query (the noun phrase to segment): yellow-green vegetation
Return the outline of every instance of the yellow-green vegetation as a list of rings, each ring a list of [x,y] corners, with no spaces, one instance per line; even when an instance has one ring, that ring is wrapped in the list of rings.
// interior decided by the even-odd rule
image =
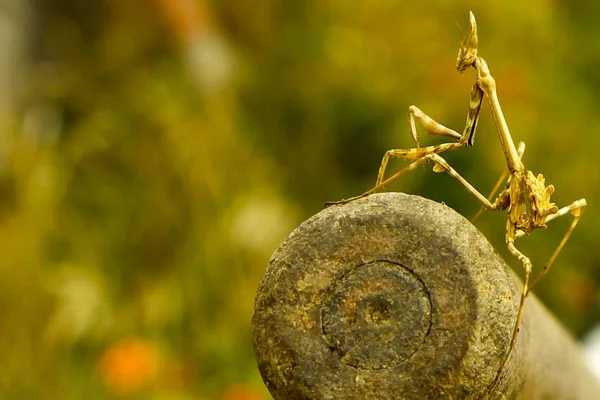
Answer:
[[[32,1],[25,18],[14,19],[15,7],[0,7],[0,18],[11,20],[22,41],[10,41],[24,55],[7,76],[0,74],[3,93],[12,93],[10,102],[0,102],[0,306],[0,397],[10,399],[269,399],[255,365],[249,332],[254,295],[271,253],[296,225],[322,208],[324,202],[353,196],[373,187],[381,158],[387,149],[413,147],[407,123],[407,109],[412,103],[441,123],[460,131],[465,121],[474,73],[455,73],[456,50],[468,29],[468,10],[474,11],[479,25],[480,53],[490,64],[513,139],[528,143],[523,162],[557,188],[552,200],[560,207],[584,196],[590,205],[552,269],[535,292],[574,334],[582,334],[597,320],[600,252],[596,243],[600,232],[600,162],[598,154],[600,131],[600,41],[597,2],[450,1],[412,2],[397,0],[310,0],[300,1],[176,0],[80,2],[72,0]],[[474,147],[446,155],[450,163],[481,192],[489,192],[506,165],[488,106],[484,105]],[[443,202],[470,218],[480,205],[452,179],[427,167],[406,176],[386,189],[418,194]],[[537,268],[543,266],[570,223],[568,217],[518,244]],[[475,223],[519,274],[522,268],[504,248],[505,213],[486,213]],[[390,161],[390,174],[403,163]],[[440,142],[422,137],[423,144]]]

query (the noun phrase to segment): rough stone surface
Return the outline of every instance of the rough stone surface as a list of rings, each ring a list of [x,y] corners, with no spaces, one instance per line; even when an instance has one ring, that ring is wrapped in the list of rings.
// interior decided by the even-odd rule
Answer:
[[[431,300],[424,284],[409,270],[400,265],[384,261],[376,261],[348,271],[342,278],[332,284],[323,297],[321,310],[321,324],[326,342],[344,364],[366,370],[373,370],[392,367],[401,363],[411,356],[421,346],[431,327]]]
[[[273,255],[257,294],[253,319],[253,337],[258,366],[266,385],[275,399],[397,399],[562,398],[585,399],[596,387],[582,367],[574,344],[533,299],[528,299],[521,333],[507,369],[491,392],[489,388],[495,378],[510,340],[519,298],[519,286],[504,263],[484,237],[464,218],[446,206],[419,197],[396,193],[384,193],[326,209],[306,221],[285,240]],[[542,338],[551,341],[559,340],[561,349],[574,354],[562,355],[562,362],[583,371],[576,380],[577,389],[559,390],[575,397],[552,397],[545,388],[543,393],[528,382],[540,385],[541,363],[547,368],[553,356],[550,345],[530,344]],[[535,332],[544,328],[544,335]]]

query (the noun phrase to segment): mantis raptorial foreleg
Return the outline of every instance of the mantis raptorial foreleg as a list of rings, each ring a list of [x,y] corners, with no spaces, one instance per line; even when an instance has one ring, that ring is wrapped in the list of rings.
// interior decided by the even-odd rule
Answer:
[[[471,146],[474,141],[475,133],[483,99],[485,93],[476,82],[472,89],[470,96],[469,109],[464,129],[462,135],[455,131],[437,122],[423,112],[416,106],[410,106],[408,111],[409,117],[409,125],[411,136],[417,145],[417,148],[407,149],[394,149],[387,151],[384,155],[379,168],[376,183],[374,187],[368,191],[360,195],[350,198],[334,202],[326,202],[326,206],[338,204],[343,204],[366,196],[375,192],[386,184],[391,182],[410,170],[423,163],[411,164],[399,173],[392,176],[392,178],[385,180],[385,172],[390,158],[401,158],[416,161],[433,154],[438,154],[448,150],[456,150],[466,146]],[[434,136],[446,136],[457,140],[457,142],[451,143],[444,143],[432,146],[421,147],[417,137],[417,122],[422,126],[425,131]],[[461,177],[462,181],[469,183]],[[487,204],[491,204],[488,199]]]
[[[393,149],[386,152],[381,162],[377,177],[376,186],[380,186],[384,180],[385,171],[390,158],[400,158],[415,159],[431,153],[438,154],[448,150],[455,150],[467,146],[473,145],[475,133],[484,93],[482,89],[476,83],[471,91],[468,114],[462,135],[455,131],[440,124],[425,114],[417,107],[413,105],[409,107],[409,125],[412,137],[418,147],[415,149]],[[447,136],[458,140],[458,143],[449,143],[421,148],[417,136],[416,121],[420,122],[425,131],[434,136]]]
[[[413,105],[409,107],[409,125],[411,136],[419,148],[420,146],[417,136],[416,122],[420,123],[426,132],[433,136],[446,136],[460,141],[464,144],[473,145],[475,131],[481,107],[483,101],[484,93],[476,82],[472,89],[470,96],[469,110],[464,130],[462,135],[455,131],[437,122],[424,113],[417,107]]]
[[[457,132],[438,123],[420,110],[417,106],[411,105],[408,110],[409,118],[409,124],[411,135],[418,148],[420,145],[417,136],[416,122],[419,122],[428,133],[433,136],[445,136],[460,140],[462,136]]]

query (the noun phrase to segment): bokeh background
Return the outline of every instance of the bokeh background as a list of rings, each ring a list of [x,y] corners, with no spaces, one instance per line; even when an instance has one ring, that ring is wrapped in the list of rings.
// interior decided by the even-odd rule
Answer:
[[[0,397],[7,399],[172,399],[269,400],[254,362],[250,334],[253,298],[271,253],[295,226],[321,209],[324,202],[359,194],[373,185],[381,157],[386,149],[412,147],[407,125],[407,106],[414,104],[445,125],[462,132],[474,73],[457,74],[454,67],[459,43],[468,30],[468,11],[473,9],[479,25],[480,49],[497,80],[500,99],[515,140],[528,143],[523,162],[558,188],[553,198],[560,207],[584,196],[591,205],[537,294],[572,333],[580,337],[599,320],[600,190],[600,3],[593,1],[537,1],[267,0],[104,0],[92,2],[72,0],[0,0],[0,309]],[[481,117],[475,146],[446,156],[450,163],[486,194],[506,166],[487,104]],[[452,179],[425,166],[387,188],[441,200],[469,218],[479,205]],[[571,221],[567,217],[519,243],[538,269],[546,261]],[[505,213],[487,213],[475,223],[511,265],[521,272],[504,247]]]

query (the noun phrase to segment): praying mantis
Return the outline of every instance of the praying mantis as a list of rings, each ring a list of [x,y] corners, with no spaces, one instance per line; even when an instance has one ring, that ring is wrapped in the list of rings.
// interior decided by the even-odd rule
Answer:
[[[470,68],[475,69],[477,76],[471,92],[468,113],[464,130],[461,134],[435,121],[413,105],[408,108],[410,134],[417,147],[408,149],[391,149],[386,152],[380,165],[375,187],[361,195],[336,202],[330,202],[325,205],[342,204],[372,194],[390,182],[426,163],[433,163],[433,172],[446,172],[457,181],[480,202],[482,207],[473,220],[484,210],[506,210],[508,214],[505,239],[508,249],[522,264],[525,274],[517,315],[510,343],[499,370],[499,374],[504,368],[515,346],[523,313],[523,309],[526,298],[536,284],[545,276],[577,224],[587,204],[583,198],[559,209],[550,199],[555,189],[553,185],[546,186],[542,173],[536,176],[526,168],[521,160],[526,146],[521,142],[517,148],[512,138],[497,95],[495,80],[492,76],[485,60],[477,55],[478,47],[477,25],[474,15],[470,12],[470,32],[464,39],[459,49],[456,66],[458,72],[462,73]],[[488,99],[496,128],[507,164],[507,170],[500,178],[489,196],[485,197],[454,169],[440,154],[446,151],[456,150],[473,145],[479,116],[484,97]],[[515,240],[538,229],[545,229],[547,222],[568,214],[574,215],[572,222],[548,262],[530,286],[532,267],[531,260],[515,246]],[[417,137],[417,122],[431,135],[449,137],[455,141],[430,146],[421,147]],[[386,168],[390,158],[400,158],[412,161],[408,166],[384,180]],[[506,186],[492,202],[492,200],[506,178]]]

